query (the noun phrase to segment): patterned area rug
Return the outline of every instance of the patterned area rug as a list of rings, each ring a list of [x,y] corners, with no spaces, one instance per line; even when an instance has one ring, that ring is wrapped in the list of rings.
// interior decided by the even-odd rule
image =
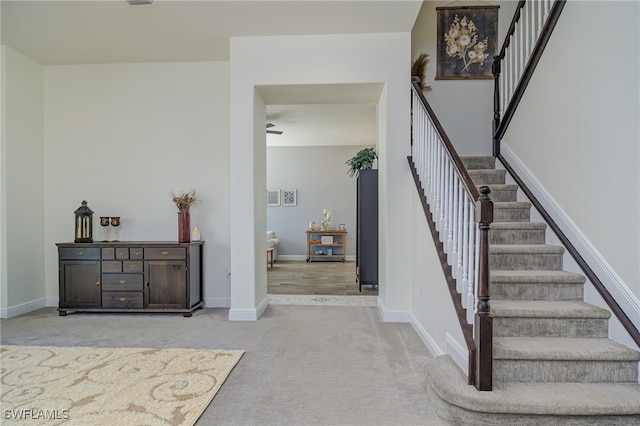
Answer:
[[[6,346],[0,347],[1,413],[1,424],[94,425],[193,425],[211,401],[243,354],[244,350],[153,349],[143,348],[101,348],[34,346]]]

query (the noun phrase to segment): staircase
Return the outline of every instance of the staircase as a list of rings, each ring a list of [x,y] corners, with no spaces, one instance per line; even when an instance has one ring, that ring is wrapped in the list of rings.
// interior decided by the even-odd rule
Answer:
[[[639,353],[608,338],[608,320],[611,312],[583,301],[584,276],[563,270],[563,247],[544,244],[546,224],[530,222],[531,203],[516,200],[518,185],[505,184],[505,170],[496,170],[494,157],[468,157],[462,159],[476,185],[489,185],[494,203],[494,220],[490,233],[490,270],[491,310],[494,328],[493,349],[493,392],[480,392],[467,384],[467,378],[449,356],[434,357],[427,368],[427,387],[430,398],[440,416],[456,425],[510,425],[514,424],[609,425],[640,424],[640,386],[638,382]]]

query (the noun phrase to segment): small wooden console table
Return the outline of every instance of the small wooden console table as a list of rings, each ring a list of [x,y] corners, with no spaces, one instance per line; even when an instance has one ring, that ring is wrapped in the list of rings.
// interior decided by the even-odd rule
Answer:
[[[313,259],[328,259],[345,262],[346,258],[346,244],[347,231],[335,230],[316,231],[310,230],[306,230],[307,242],[307,262]]]

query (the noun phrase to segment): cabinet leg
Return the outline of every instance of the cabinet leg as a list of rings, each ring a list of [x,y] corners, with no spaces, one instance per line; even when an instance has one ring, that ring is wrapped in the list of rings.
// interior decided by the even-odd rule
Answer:
[[[65,316],[67,315],[67,311],[64,311],[60,310],[59,312],[59,316]]]
[[[186,312],[188,313],[184,313],[183,316],[186,317],[192,317],[192,312]]]
[[[310,260],[310,258],[307,258],[306,260],[307,264]]]

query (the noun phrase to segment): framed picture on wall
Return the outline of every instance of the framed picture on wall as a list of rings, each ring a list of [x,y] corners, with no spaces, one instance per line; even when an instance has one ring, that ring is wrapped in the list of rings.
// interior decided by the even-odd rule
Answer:
[[[268,189],[267,190],[267,206],[280,206],[280,190]]]
[[[283,189],[282,192],[282,201],[283,199],[282,205],[286,207],[296,206],[297,204],[297,190],[293,189]]]
[[[437,53],[436,80],[475,79],[493,79],[492,69],[493,59],[497,54],[498,38],[498,6],[487,6],[445,7],[437,7]]]

